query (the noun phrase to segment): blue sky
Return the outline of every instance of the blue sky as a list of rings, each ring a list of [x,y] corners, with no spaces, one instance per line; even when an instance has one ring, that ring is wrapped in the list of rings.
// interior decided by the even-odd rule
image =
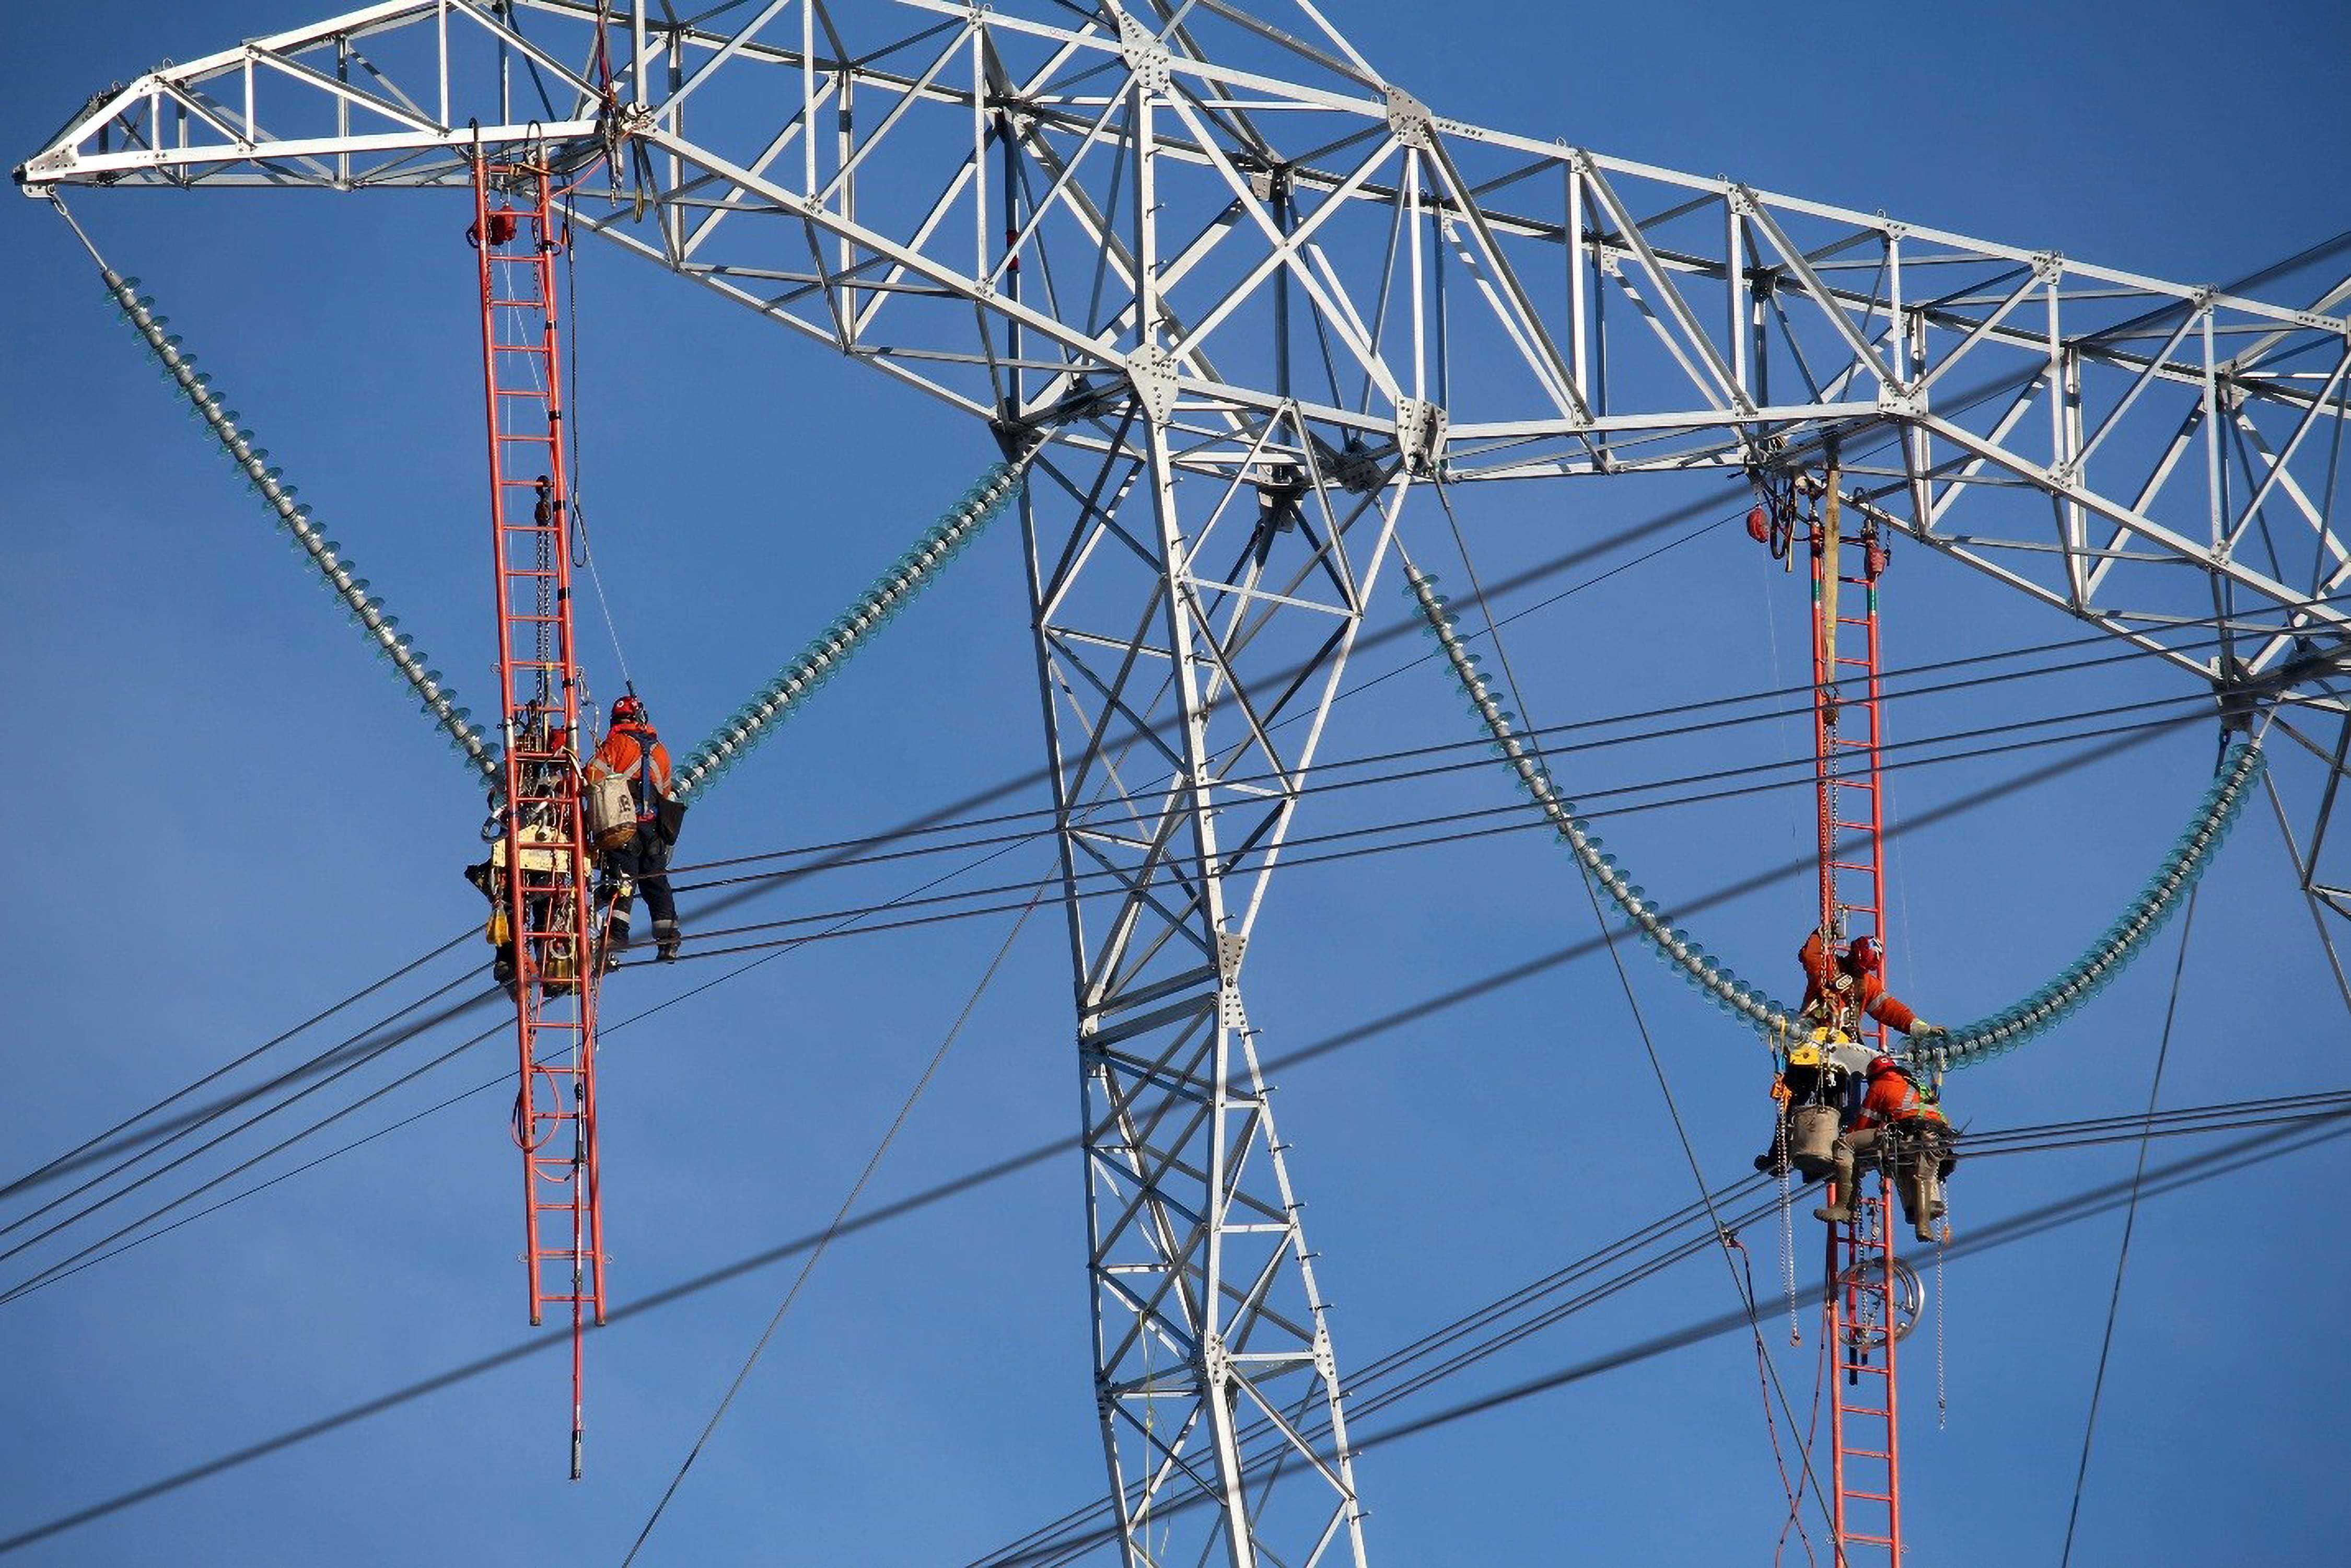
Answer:
[[[284,548],[110,310],[65,225],[26,201],[3,204],[8,559],[0,617],[24,805],[11,931],[5,1175],[39,1163],[468,927],[481,798]],[[324,1430],[20,1548],[25,1563],[414,1563],[623,1554],[783,1293],[789,1269],[766,1266],[630,1317],[590,1340],[587,1481],[565,1481],[562,1344],[340,1420],[526,1341],[506,1092],[493,1088],[0,1310],[0,1540],[325,1423]],[[2186,4],[1585,7],[1329,5],[1355,46],[1440,113],[2189,282],[2228,279],[2337,231],[2351,19],[2319,1],[2255,6],[2222,24]],[[1077,1160],[1065,1153],[842,1240],[826,1256],[651,1541],[650,1563],[961,1563],[1099,1494]],[[674,745],[691,745],[858,591],[994,456],[984,432],[633,262],[580,257],[581,484],[630,671]],[[391,606],[478,710],[490,685],[473,273],[456,199],[89,193],[74,207],[118,267],[138,275]],[[1596,956],[1540,970],[1275,1075],[1343,1370],[1518,1287],[1695,1196],[1613,967]],[[602,1062],[611,1291],[622,1308],[808,1236],[829,1219],[1008,934],[1006,915],[818,944],[607,1035]],[[2339,1468],[2342,1263],[2344,1155],[2333,1145],[2151,1203],[2139,1217],[2074,1557],[2085,1564],[2325,1557],[2351,1528]],[[1724,1336],[1375,1448],[1359,1463],[1374,1557],[1387,1563],[1761,1561],[1784,1511],[1749,1340]],[[695,812],[682,859],[718,858],[858,837],[1034,772],[1043,757],[1015,532],[1003,526]],[[1914,1339],[1903,1388],[1912,1563],[2056,1559],[2122,1223],[2108,1214],[1949,1266],[1937,1349]],[[1991,1012],[2067,963],[2125,903],[2188,817],[2213,755],[2199,727],[1907,837],[1894,856],[1899,988],[1938,1021]],[[1301,868],[1279,883],[1249,956],[1249,1010],[1276,1060],[1591,936],[1583,892],[1561,854],[1530,833]],[[1731,528],[1518,622],[1507,641],[1540,722],[1665,707],[1795,680],[1803,597]],[[2180,987],[2163,1100],[2178,1106],[2343,1086],[2345,1014],[2265,807],[2255,809],[2206,885]],[[887,1205],[1074,1132],[1066,948],[1050,906],[1019,936],[868,1191]],[[192,7],[124,2],[20,17],[0,142],[13,163],[103,84],[324,13],[299,2]],[[2168,1001],[2178,931],[2062,1033],[1952,1081],[1959,1118],[1994,1127],[2139,1109]],[[1762,1053],[1633,949],[1634,988],[1710,1178],[1742,1174],[1768,1117]],[[1701,1256],[1368,1423],[1371,1432],[1715,1316],[1735,1304],[1719,1262]],[[1810,804],[1804,794],[1623,817],[1610,840],[1669,903],[1744,880],[1802,852]],[[2080,628],[1921,550],[1899,550],[1886,591],[1888,664],[1904,666],[2070,639]],[[1498,580],[1656,514],[1674,497],[1596,485],[1509,487],[1463,503],[1479,572]],[[2178,675],[2127,664],[1901,704],[1896,739],[2180,693]],[[2130,1175],[2131,1145],[1972,1163],[1951,1194],[1960,1232]],[[1338,706],[1326,757],[1471,739],[1449,684],[1423,667]],[[1798,725],[1578,753],[1577,789],[1802,754]],[[1710,910],[1698,934],[1744,972],[1787,988],[1810,894],[1799,878]],[[511,1071],[503,1034],[214,1194],[215,1198]],[[1306,809],[1299,831],[1503,804],[1508,782],[1476,769]],[[815,877],[692,929],[878,902],[956,861]],[[275,1140],[253,1136],[0,1265],[1,1287]],[[1896,812],[1921,816],[2031,765],[2002,758],[1904,775]],[[716,958],[615,981],[607,1027],[730,968]],[[446,1029],[305,1103],[332,1110],[465,1038]],[[1050,863],[1032,843],[964,879],[1014,883]],[[1442,570],[1444,518],[1416,513],[1405,543]],[[1804,1348],[1765,1325],[1801,1404],[1813,1362]],[[1407,637],[1364,655],[1368,678],[1426,645]],[[618,661],[591,621],[594,680],[615,690]],[[457,977],[469,943],[393,999]],[[1768,1281],[1778,1244],[1768,1225],[1745,1237]]]

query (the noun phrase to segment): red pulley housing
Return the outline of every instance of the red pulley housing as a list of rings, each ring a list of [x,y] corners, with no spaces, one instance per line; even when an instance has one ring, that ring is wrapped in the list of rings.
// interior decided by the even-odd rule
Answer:
[[[1750,538],[1759,543],[1767,542],[1770,536],[1770,518],[1765,507],[1758,504],[1747,514],[1746,526]]]
[[[487,214],[487,242],[493,248],[512,243],[517,234],[517,214],[510,210],[494,210]],[[468,226],[466,236],[469,243],[478,249],[484,244],[480,225]]]

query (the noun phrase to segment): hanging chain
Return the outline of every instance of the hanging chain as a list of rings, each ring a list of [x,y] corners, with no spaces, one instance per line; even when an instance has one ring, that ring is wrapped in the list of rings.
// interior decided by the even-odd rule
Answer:
[[[1931,1305],[1936,1323],[1936,1359],[1938,1430],[1946,1429],[1948,1417],[1948,1392],[1946,1372],[1944,1322],[1949,1308],[1945,1266],[1946,1247],[1937,1247],[1935,1261],[1935,1299]]]
[[[554,579],[551,533],[548,532],[553,520],[553,508],[560,503],[552,497],[549,480],[543,476],[539,482],[537,520],[540,530],[536,534],[537,607],[536,643],[539,705],[543,709],[551,706],[553,699],[550,672],[553,660],[553,586]]]
[[[1789,1319],[1791,1346],[1800,1346],[1802,1343],[1797,1306],[1796,1270],[1793,1248],[1792,1168],[1789,1158],[1789,1119],[1783,1110],[1778,1121],[1774,1142],[1774,1159],[1777,1176],[1779,1220],[1783,1286]]]

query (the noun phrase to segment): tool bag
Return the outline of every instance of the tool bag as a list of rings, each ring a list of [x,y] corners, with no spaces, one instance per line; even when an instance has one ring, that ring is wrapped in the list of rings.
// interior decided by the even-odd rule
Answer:
[[[1825,1105],[1802,1105],[1791,1110],[1788,1118],[1789,1163],[1804,1174],[1816,1177],[1827,1176],[1834,1167],[1833,1147],[1839,1129],[1840,1116],[1835,1107]]]
[[[582,794],[582,804],[589,837],[597,853],[610,853],[625,846],[638,831],[637,804],[628,779],[609,774],[592,780]]]

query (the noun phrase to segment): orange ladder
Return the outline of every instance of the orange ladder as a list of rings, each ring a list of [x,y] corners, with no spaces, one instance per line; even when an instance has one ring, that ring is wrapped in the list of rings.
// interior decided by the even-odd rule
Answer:
[[[1818,804],[1820,922],[1824,939],[1872,937],[1884,952],[1883,789],[1880,759],[1878,581],[1886,558],[1873,521],[1851,537],[1843,528],[1838,468],[1832,450],[1812,540],[1813,681]],[[1843,1568],[1865,1560],[1899,1568],[1901,1550],[1891,1214],[1882,1177],[1873,1197],[1865,1170],[1857,1170],[1851,1224],[1830,1226],[1824,1353],[1838,1358],[1831,1436],[1834,1455],[1834,1563]],[[1886,1027],[1872,1024],[1876,1050],[1886,1049]]]
[[[1832,463],[1812,544],[1813,681],[1820,852],[1820,922],[1825,929],[1854,938],[1867,935],[1883,944],[1884,879],[1882,860],[1883,793],[1879,765],[1880,727],[1878,582],[1886,559],[1874,522],[1849,538],[1842,528],[1837,470]],[[1855,614],[1847,588],[1859,591],[1859,611]]]
[[[505,699],[502,816],[520,1077],[514,1130],[523,1150],[530,1323],[569,1308],[572,1334],[571,1478],[581,1476],[583,1331],[605,1320],[594,1092],[595,1006],[600,956],[591,942],[594,911],[580,796],[581,681],[571,629],[570,526],[555,269],[564,241],[546,167],[475,160],[473,242],[479,259],[499,668]]]
[[[1835,1357],[1831,1439],[1835,1451],[1834,1524],[1836,1568],[1882,1562],[1897,1568],[1902,1556],[1896,1365],[1896,1348],[1901,1330],[1896,1312],[1891,1201],[1882,1179],[1872,1196],[1865,1171],[1856,1180],[1853,1224],[1828,1228],[1830,1283],[1824,1310],[1824,1353]]]

